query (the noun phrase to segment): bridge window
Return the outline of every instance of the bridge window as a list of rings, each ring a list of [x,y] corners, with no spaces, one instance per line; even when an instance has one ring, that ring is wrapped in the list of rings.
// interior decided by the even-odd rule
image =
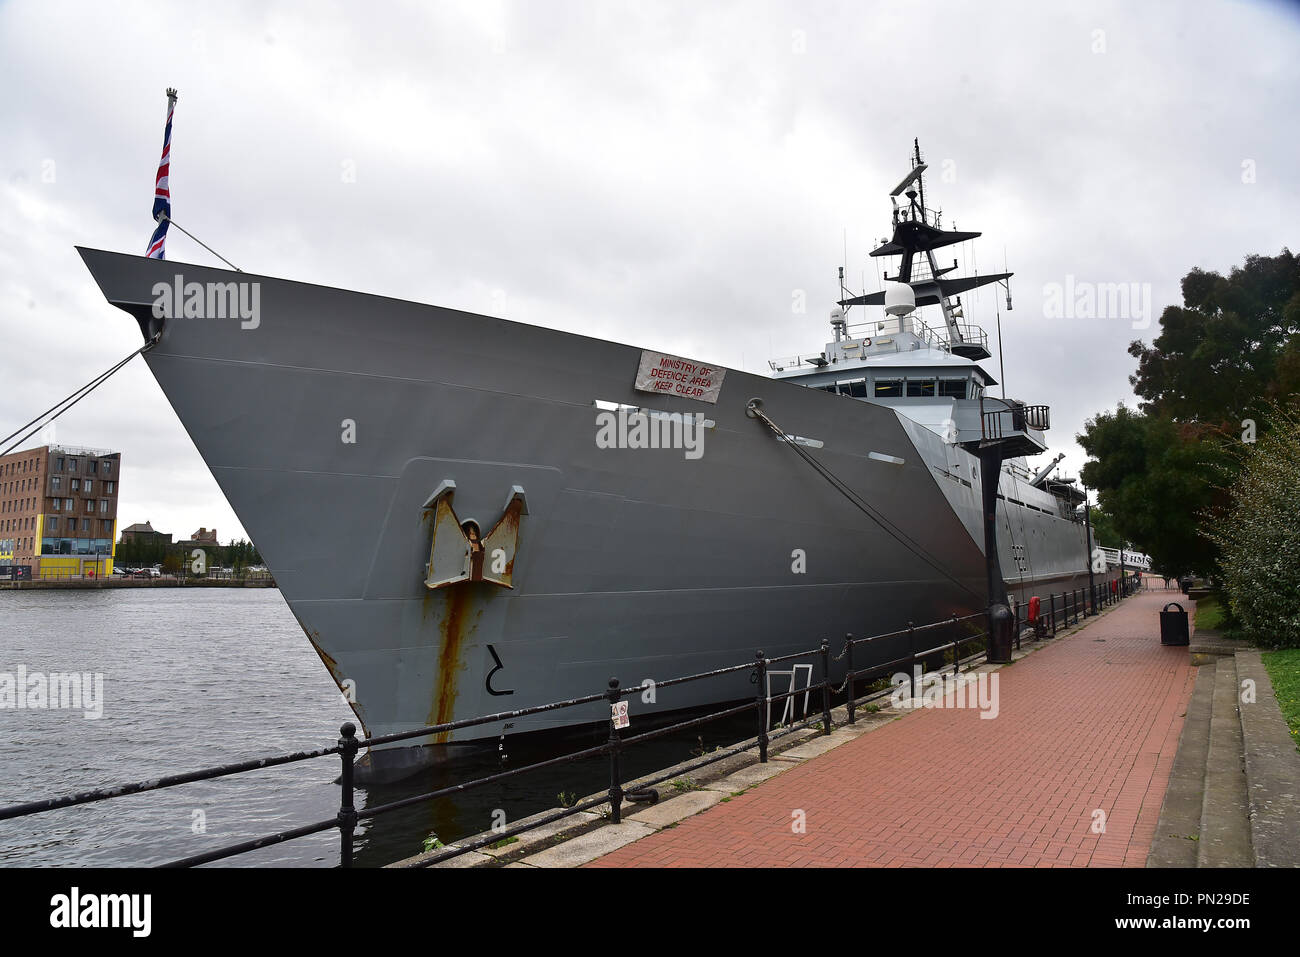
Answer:
[[[946,398],[965,399],[967,392],[967,379],[941,379],[939,382],[939,395]]]
[[[875,395],[877,398],[888,397],[903,397],[903,381],[900,379],[875,380]]]
[[[909,379],[907,382],[907,397],[934,397],[936,384],[934,379]]]
[[[837,382],[840,394],[861,398],[866,398],[868,395],[865,377],[851,380],[844,380]]]

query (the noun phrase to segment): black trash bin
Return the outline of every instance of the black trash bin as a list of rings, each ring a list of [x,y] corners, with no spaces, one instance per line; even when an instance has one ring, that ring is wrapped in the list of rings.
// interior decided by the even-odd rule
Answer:
[[[1182,646],[1189,646],[1189,626],[1187,612],[1177,602],[1170,602],[1160,613],[1161,645]],[[1176,608],[1176,611],[1170,611],[1169,608]]]

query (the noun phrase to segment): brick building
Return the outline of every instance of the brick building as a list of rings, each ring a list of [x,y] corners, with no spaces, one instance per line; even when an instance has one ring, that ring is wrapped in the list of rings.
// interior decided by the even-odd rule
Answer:
[[[22,577],[51,578],[93,574],[101,576],[112,572],[120,474],[120,452],[51,445],[0,456],[0,567],[6,577],[19,573]]]
[[[129,526],[122,530],[121,539],[122,543],[132,542],[159,543],[168,545],[172,543],[172,534],[154,530],[149,520],[144,523],[137,523]]]

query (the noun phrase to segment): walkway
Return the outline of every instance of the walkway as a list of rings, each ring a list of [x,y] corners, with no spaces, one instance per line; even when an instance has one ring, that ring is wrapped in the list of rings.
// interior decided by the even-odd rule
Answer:
[[[776,867],[805,866],[1145,866],[1195,678],[1187,649],[1159,645],[1158,612],[1171,596],[1158,591],[1136,595],[1069,635],[998,671],[999,714],[990,721],[974,709],[920,709],[773,777],[749,791],[594,861],[590,866],[622,867],[707,866]]]

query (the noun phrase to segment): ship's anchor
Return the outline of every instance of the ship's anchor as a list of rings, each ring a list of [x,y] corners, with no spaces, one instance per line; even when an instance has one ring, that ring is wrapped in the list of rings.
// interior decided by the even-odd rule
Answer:
[[[433,532],[424,585],[431,590],[466,581],[486,581],[511,589],[521,518],[527,511],[525,492],[521,486],[512,486],[502,517],[485,536],[475,521],[460,522],[452,508],[452,499],[456,486],[454,480],[443,481],[422,507],[434,510]]]

